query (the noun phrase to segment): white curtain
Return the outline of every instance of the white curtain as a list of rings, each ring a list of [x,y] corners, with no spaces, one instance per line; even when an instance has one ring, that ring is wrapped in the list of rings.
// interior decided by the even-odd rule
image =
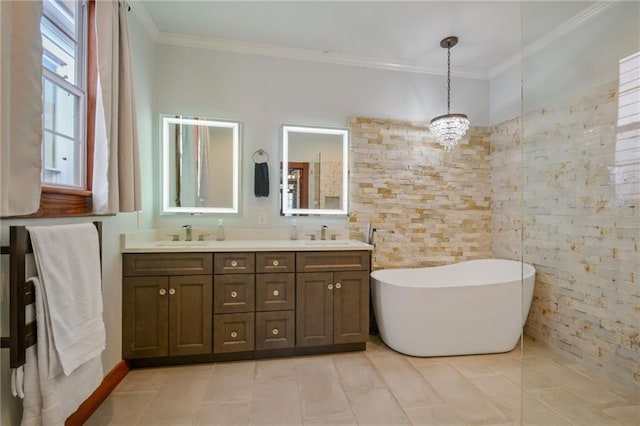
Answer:
[[[40,20],[42,13],[42,3],[38,1],[0,1],[0,23],[1,27],[0,50],[2,59],[0,67],[0,170],[0,212],[2,217],[35,213],[39,208],[41,188],[42,95],[42,44],[40,32]]]
[[[97,1],[96,6],[96,29],[98,72],[98,85],[96,107],[95,149],[93,187],[93,207],[95,213],[109,213],[141,211],[140,179],[138,145],[131,62],[128,33],[126,19],[127,7],[120,1]]]

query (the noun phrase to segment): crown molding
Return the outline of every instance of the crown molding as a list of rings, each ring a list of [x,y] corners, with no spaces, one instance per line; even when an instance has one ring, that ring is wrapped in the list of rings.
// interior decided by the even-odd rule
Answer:
[[[256,55],[335,64],[396,71],[436,75],[446,75],[446,68],[440,67],[428,67],[401,60],[342,54],[308,49],[293,48],[275,45],[254,43],[223,39],[160,32],[156,41],[162,44],[205,49],[252,55]],[[468,68],[452,67],[452,76],[474,79],[488,79],[488,73]]]
[[[158,42],[157,41],[160,35],[160,31],[150,16],[141,2],[128,2],[127,4],[130,6],[131,10],[136,17],[142,24],[154,42]]]
[[[557,26],[546,34],[524,47],[521,52],[513,55],[501,63],[491,68],[488,72],[488,77],[492,78],[509,69],[521,63],[523,59],[537,52],[554,43],[604,11],[611,6],[613,2],[609,1],[599,1],[566,21]]]

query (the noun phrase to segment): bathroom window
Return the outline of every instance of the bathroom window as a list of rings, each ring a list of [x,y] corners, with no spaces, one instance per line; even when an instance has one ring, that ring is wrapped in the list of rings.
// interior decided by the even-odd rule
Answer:
[[[89,21],[93,19],[95,5],[93,1],[63,0],[43,0],[43,14],[40,25],[43,46],[42,61],[43,76],[42,85],[43,116],[42,173],[43,186],[40,210],[34,215],[41,217],[55,217],[87,214],[92,212],[91,193],[92,166],[88,159],[93,147],[93,124],[87,120],[95,106],[94,100],[96,73],[93,55],[94,36],[88,31]]]

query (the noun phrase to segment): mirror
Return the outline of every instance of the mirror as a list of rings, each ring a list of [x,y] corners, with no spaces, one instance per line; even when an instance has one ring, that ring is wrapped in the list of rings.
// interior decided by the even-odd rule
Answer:
[[[239,213],[240,139],[240,122],[215,120],[206,118],[162,115],[161,120],[162,150],[162,213]]]
[[[295,126],[283,125],[283,148],[281,172],[282,176],[281,186],[282,202],[281,208],[283,215],[346,215],[348,211],[348,156],[349,134],[347,129]]]

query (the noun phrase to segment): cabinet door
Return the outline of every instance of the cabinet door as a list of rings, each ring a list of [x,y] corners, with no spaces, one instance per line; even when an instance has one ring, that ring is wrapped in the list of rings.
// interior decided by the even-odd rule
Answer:
[[[128,277],[123,279],[123,334],[122,355],[124,359],[166,356],[168,355],[168,308],[169,304],[168,283],[168,277]]]
[[[317,273],[298,273],[296,287],[296,346],[305,346],[328,345],[333,343],[333,272],[319,272]]]
[[[334,275],[334,300],[333,319],[334,343],[351,343],[366,342],[368,338],[369,322],[369,273],[366,271],[355,271],[351,272],[336,272]]]
[[[212,352],[212,275],[195,275],[193,276],[175,276],[170,278],[169,284],[169,355],[181,355],[207,354]]]

